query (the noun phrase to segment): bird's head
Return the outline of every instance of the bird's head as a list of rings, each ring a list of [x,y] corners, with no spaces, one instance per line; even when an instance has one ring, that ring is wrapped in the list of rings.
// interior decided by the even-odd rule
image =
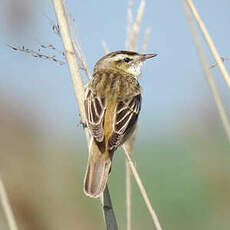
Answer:
[[[142,67],[145,60],[156,56],[158,54],[141,54],[131,51],[116,51],[111,53],[110,53],[100,59],[96,64],[94,68],[94,72],[100,71],[113,70],[125,72],[131,74],[135,77],[137,78],[140,76]]]

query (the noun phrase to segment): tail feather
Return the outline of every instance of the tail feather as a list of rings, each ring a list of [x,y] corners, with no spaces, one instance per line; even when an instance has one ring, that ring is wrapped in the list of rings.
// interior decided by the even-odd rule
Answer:
[[[101,153],[98,147],[94,141],[93,140],[90,149],[90,155],[89,157],[87,169],[84,182],[84,191],[87,195],[95,198],[99,196],[104,191],[107,181],[111,166],[111,160],[108,152]]]

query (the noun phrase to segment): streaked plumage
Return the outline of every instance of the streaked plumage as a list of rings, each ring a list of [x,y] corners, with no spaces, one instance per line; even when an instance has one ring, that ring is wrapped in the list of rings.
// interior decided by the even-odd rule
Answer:
[[[84,184],[84,190],[86,194],[92,197],[98,197],[104,190],[110,170],[114,151],[127,140],[127,139],[133,132],[136,126],[137,120],[141,107],[141,89],[137,79],[141,72],[142,62],[148,58],[155,56],[156,55],[143,55],[129,51],[118,51],[109,54],[99,60],[95,66],[93,77],[87,86],[85,94],[85,110],[87,118],[87,124],[92,136],[89,152],[90,152]]]

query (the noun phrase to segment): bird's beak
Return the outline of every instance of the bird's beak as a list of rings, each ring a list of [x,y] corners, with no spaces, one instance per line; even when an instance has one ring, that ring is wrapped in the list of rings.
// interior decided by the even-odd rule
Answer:
[[[143,54],[144,60],[157,56],[157,54],[145,54],[144,55]]]
[[[157,54],[145,54],[141,55],[140,60],[142,61],[146,61],[144,60],[149,59],[153,57],[157,56]]]

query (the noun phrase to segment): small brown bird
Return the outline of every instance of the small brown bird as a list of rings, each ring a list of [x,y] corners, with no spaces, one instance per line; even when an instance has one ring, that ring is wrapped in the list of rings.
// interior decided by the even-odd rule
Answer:
[[[157,54],[141,54],[129,51],[117,51],[108,54],[100,59],[95,65],[94,70],[93,77],[87,85],[85,93],[85,99],[84,103],[87,120],[87,125],[92,137],[89,149],[89,156],[87,169],[84,182],[84,190],[87,195],[95,198],[101,195],[105,188],[110,170],[114,151],[128,139],[135,129],[138,117],[141,107],[141,89],[138,81],[143,63],[147,59],[154,57]]]

